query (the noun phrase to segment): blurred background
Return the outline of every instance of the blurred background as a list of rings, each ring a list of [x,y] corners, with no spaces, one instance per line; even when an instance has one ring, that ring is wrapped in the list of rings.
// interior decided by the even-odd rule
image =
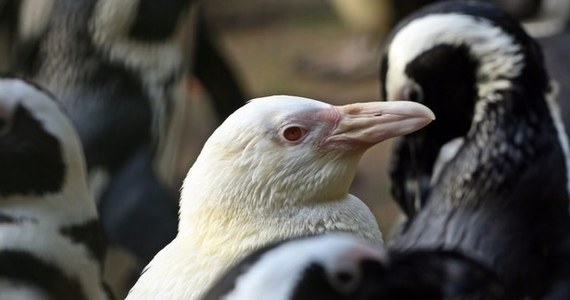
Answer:
[[[287,94],[308,97],[335,104],[379,100],[378,70],[381,41],[391,21],[386,9],[364,10],[364,16],[379,24],[355,24],[350,22],[350,16],[344,16],[336,12],[346,10],[335,10],[345,3],[368,2],[369,6],[385,5],[388,1],[364,0],[335,1],[321,0],[211,0],[203,2],[206,21],[219,46],[228,59],[243,87],[250,98],[278,94]],[[391,142],[387,141],[369,150],[363,158],[351,192],[366,202],[374,212],[385,235],[389,233],[399,214],[398,206],[390,199],[387,164]],[[199,152],[203,143],[218,124],[210,102],[196,78],[189,82],[191,93],[189,115],[183,161],[191,163]],[[180,166],[179,173],[182,178],[186,174],[187,166]]]
[[[169,177],[169,186],[176,194],[186,174],[210,134],[222,121],[220,116],[226,115],[245,99],[278,94],[284,94],[308,97],[333,104],[342,104],[380,100],[378,72],[381,42],[395,20],[391,3],[399,3],[403,1],[381,0],[208,0],[199,2],[197,23],[196,44],[204,46],[204,35],[210,44],[206,47],[197,46],[194,77],[186,78],[188,106],[186,111],[184,139],[178,143],[182,154],[177,163],[173,178]],[[391,141],[387,141],[370,149],[363,158],[350,192],[369,204],[377,219],[386,238],[399,217],[399,209],[390,197],[387,170]],[[147,262],[138,260],[129,250],[120,245],[110,248],[106,260],[106,279],[119,299],[123,298]],[[35,15],[24,15],[18,11],[18,1],[0,0],[0,34],[0,71],[7,71],[14,63],[34,64],[26,58],[15,62],[9,59],[13,53],[19,53],[10,41],[17,41],[19,24],[14,16],[20,16],[24,21],[41,22]],[[227,78],[220,74],[219,62],[212,58],[213,53],[226,60],[239,86],[235,89],[227,88]],[[41,6],[34,6],[29,11],[42,12]],[[405,3],[426,2],[431,0],[410,0]],[[41,3],[29,1],[30,5]],[[219,111],[225,104],[225,111]]]
[[[200,2],[199,13],[208,37],[213,47],[202,51],[210,54],[218,51],[222,58],[226,60],[246,99],[278,94],[284,94],[308,97],[333,104],[341,104],[380,100],[379,77],[379,59],[383,41],[390,29],[399,19],[422,6],[436,0],[207,0]],[[223,84],[215,85],[219,74],[209,74],[209,82],[200,82],[199,75],[187,79],[188,105],[184,139],[179,143],[183,153],[176,167],[175,174],[171,188],[177,192],[183,179],[208,137],[221,121],[219,116],[229,112],[220,112],[211,100],[226,101],[227,107],[231,107],[230,101],[237,100],[240,105],[242,94],[229,95]],[[384,235],[388,239],[401,214],[389,191],[388,164],[393,141],[386,141],[366,151],[350,192],[367,203],[375,215]],[[139,275],[135,260],[128,254],[112,249],[107,261],[109,277],[114,289],[119,297],[127,291],[133,279],[132,274]],[[539,12],[539,0],[495,0],[520,18],[532,17]],[[0,18],[0,43],[0,71],[7,69],[8,43],[1,42],[13,38],[7,15],[16,13],[8,8]],[[559,13],[567,20],[570,10],[570,0],[549,0],[544,3],[558,2],[565,5],[566,9],[553,9],[547,14],[539,14],[542,19]],[[213,60],[202,60],[198,54],[194,63],[201,71],[217,68],[207,65]],[[0,8],[7,3],[11,0],[0,0]],[[120,265],[127,265],[124,272],[118,271]],[[555,21],[548,29],[560,27]]]

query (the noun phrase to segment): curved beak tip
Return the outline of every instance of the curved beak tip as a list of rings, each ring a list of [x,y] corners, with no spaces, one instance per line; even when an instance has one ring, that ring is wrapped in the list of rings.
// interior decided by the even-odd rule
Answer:
[[[395,103],[393,108],[387,112],[388,113],[405,116],[416,117],[423,117],[428,119],[432,121],[436,119],[435,115],[431,109],[424,105],[416,102],[408,101],[395,101],[390,103]]]

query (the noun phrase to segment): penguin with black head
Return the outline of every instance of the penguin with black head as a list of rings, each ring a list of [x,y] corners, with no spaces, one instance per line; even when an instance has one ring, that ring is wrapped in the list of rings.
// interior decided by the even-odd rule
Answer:
[[[81,144],[72,124],[51,94],[28,82],[9,77],[0,77],[0,299],[83,299],[87,300],[112,299],[102,282],[103,262],[105,246],[94,201],[87,187],[85,165]]]
[[[402,22],[394,31],[384,54],[381,72],[382,94],[387,101],[407,99],[419,102],[431,108],[438,117],[437,121],[423,130],[402,139],[395,149],[391,173],[395,197],[410,218],[391,246],[398,250],[430,247],[458,249],[491,265],[515,297],[537,297],[546,293],[551,283],[564,273],[569,251],[565,245],[570,226],[568,165],[569,161],[567,137],[554,100],[555,92],[545,68],[540,46],[522,29],[518,22],[494,5],[479,2],[449,1],[427,7]]]

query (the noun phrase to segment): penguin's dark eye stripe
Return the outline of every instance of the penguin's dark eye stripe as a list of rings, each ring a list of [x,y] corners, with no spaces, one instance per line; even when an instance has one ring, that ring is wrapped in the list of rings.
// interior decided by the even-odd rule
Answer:
[[[66,167],[63,161],[61,146],[57,138],[46,131],[41,123],[24,107],[19,106],[14,110],[9,123],[10,132],[0,140],[0,169],[5,172],[0,172],[0,196],[5,197],[16,194],[25,195],[40,195],[57,192],[62,188],[64,182]]]
[[[98,263],[102,263],[104,261],[105,251],[105,243],[100,225],[97,219],[89,220],[82,224],[73,225],[60,228],[61,234],[65,236],[75,243],[81,244],[85,246],[90,256],[95,259]]]

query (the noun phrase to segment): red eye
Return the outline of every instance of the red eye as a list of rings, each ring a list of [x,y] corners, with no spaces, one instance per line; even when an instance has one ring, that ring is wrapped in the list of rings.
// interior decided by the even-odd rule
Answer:
[[[307,131],[307,130],[301,127],[295,126],[294,126],[286,128],[283,132],[283,137],[287,140],[293,142],[298,141],[302,138],[303,138]]]

